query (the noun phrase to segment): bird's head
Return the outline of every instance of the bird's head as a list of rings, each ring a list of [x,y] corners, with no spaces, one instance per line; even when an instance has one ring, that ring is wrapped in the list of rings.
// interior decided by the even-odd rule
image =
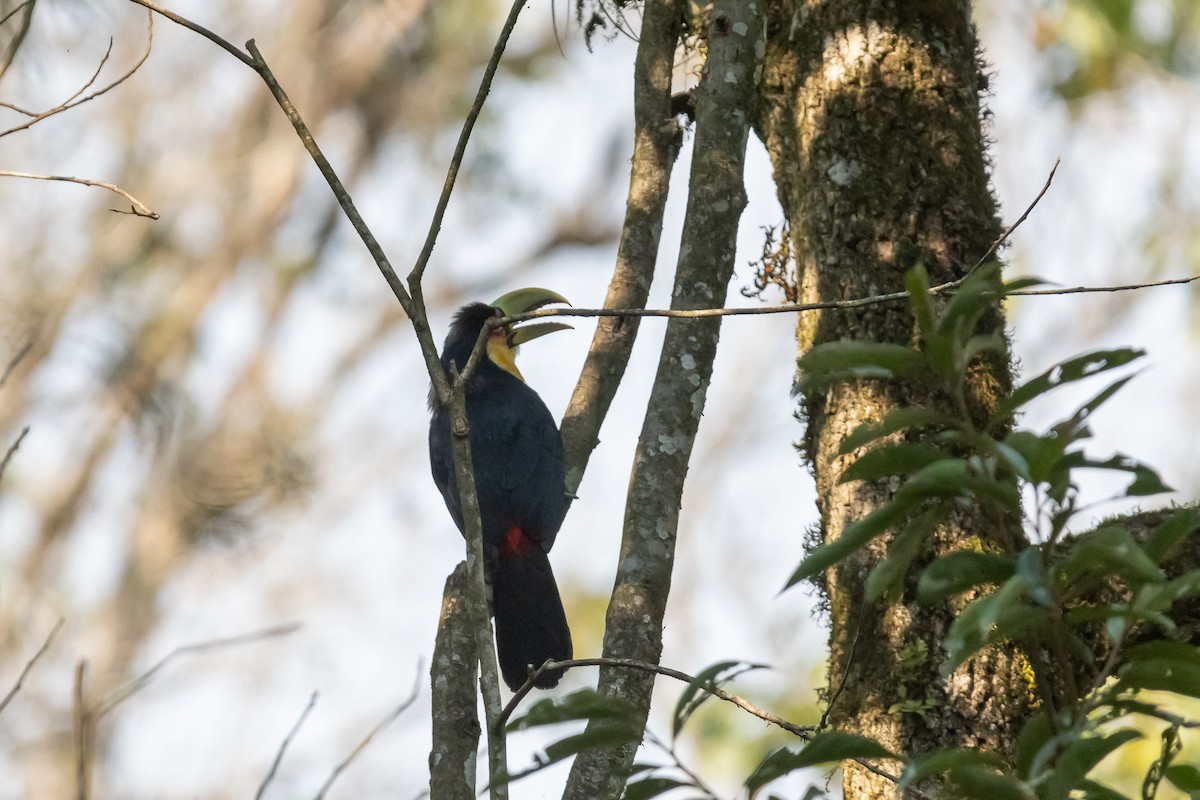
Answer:
[[[481,331],[490,319],[506,317],[528,312],[551,304],[560,303],[570,305],[568,301],[558,293],[542,288],[531,287],[512,291],[487,304],[476,302],[462,307],[456,314],[444,348],[443,361],[453,360],[459,370],[464,368]],[[487,341],[487,357],[500,368],[523,380],[515,362],[516,353],[521,344],[559,330],[571,329],[570,325],[556,322],[498,325],[492,330]]]

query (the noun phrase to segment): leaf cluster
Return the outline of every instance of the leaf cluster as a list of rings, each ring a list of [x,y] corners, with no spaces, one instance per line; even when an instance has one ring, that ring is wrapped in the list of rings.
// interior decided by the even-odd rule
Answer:
[[[786,585],[814,578],[885,535],[886,555],[872,567],[865,582],[868,599],[892,603],[904,598],[928,604],[953,600],[962,605],[943,642],[942,674],[946,677],[987,647],[1011,643],[1026,653],[1035,671],[1036,713],[1023,728],[1018,764],[1008,766],[996,755],[964,750],[937,751],[909,761],[900,784],[913,787],[938,775],[953,796],[1055,798],[1119,795],[1087,778],[1100,759],[1141,735],[1131,727],[1105,733],[1104,724],[1133,713],[1169,720],[1174,729],[1192,724],[1175,716],[1165,702],[1148,702],[1140,692],[1151,689],[1200,698],[1200,648],[1167,639],[1124,648],[1131,628],[1148,623],[1169,634],[1175,627],[1169,614],[1173,604],[1200,593],[1200,569],[1169,579],[1162,566],[1200,526],[1200,510],[1180,509],[1141,539],[1117,521],[1076,537],[1069,527],[1080,511],[1080,473],[1085,470],[1117,472],[1130,480],[1118,497],[1144,497],[1171,491],[1153,469],[1123,454],[1097,459],[1085,451],[1091,416],[1134,376],[1118,376],[1063,420],[1040,432],[1015,426],[1027,405],[1055,390],[1132,364],[1145,354],[1129,348],[1098,350],[1062,362],[1018,386],[981,422],[968,413],[965,400],[969,370],[980,357],[1006,357],[1003,338],[978,328],[990,306],[1033,281],[1002,282],[995,264],[974,272],[943,308],[936,308],[924,270],[917,266],[905,278],[921,346],[872,342],[836,342],[815,346],[800,362],[799,392],[823,392],[840,380],[887,379],[921,382],[949,401],[942,406],[906,406],[860,426],[841,442],[842,455],[857,455],[841,481],[897,481],[891,501],[846,527],[841,535],[810,550]],[[962,508],[979,528],[970,546],[932,558],[927,547],[934,531]],[[1109,657],[1100,664],[1087,636],[1099,628]],[[1191,772],[1163,769],[1160,776],[1184,788]]]

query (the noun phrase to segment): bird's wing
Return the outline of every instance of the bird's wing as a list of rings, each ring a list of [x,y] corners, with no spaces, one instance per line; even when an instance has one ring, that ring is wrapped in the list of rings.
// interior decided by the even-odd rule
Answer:
[[[502,480],[502,485],[509,495],[513,515],[518,525],[547,551],[552,546],[566,512],[564,461],[561,436],[552,416],[540,399],[530,390],[533,401],[525,406],[525,412],[516,421],[509,451],[509,463]]]
[[[461,508],[452,460],[452,449],[448,416],[444,410],[436,410],[431,419],[429,437],[429,451],[432,476],[457,527],[462,531],[463,527]]]

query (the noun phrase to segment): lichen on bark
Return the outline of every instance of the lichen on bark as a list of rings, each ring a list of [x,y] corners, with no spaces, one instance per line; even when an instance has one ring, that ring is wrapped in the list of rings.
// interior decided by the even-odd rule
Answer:
[[[959,278],[985,253],[1001,229],[990,189],[980,90],[984,80],[968,3],[853,1],[836,3],[770,2],[767,51],[756,127],[771,156],[780,200],[791,228],[801,302],[840,300],[902,290],[905,270],[922,263],[935,284]],[[973,746],[1009,754],[1030,699],[1019,653],[1001,647],[986,652],[944,680],[940,675],[941,642],[956,609],[915,603],[912,586],[894,606],[864,605],[864,581],[871,566],[887,551],[884,538],[837,565],[824,576],[831,621],[830,688],[843,687],[829,718],[837,728],[871,736],[898,752],[913,754],[945,746]],[[839,452],[840,441],[863,421],[876,420],[898,405],[947,403],[930,390],[888,381],[864,380],[843,383],[802,400],[807,426],[804,451],[816,478],[821,527],[827,540],[890,500],[896,486],[887,482],[839,482],[852,457]],[[918,334],[909,310],[899,303],[851,310],[829,310],[801,316],[797,330],[801,354],[817,343],[846,339],[918,344]],[[967,396],[979,416],[1008,391],[1012,379],[1005,358],[973,366]],[[966,511],[930,533],[924,559],[961,547],[985,529]],[[843,786],[847,798],[889,796],[895,789],[885,780],[851,764]],[[903,669],[916,693],[903,708],[894,676]],[[1004,321],[997,307],[980,325],[1001,334]],[[914,664],[913,652],[928,653]]]

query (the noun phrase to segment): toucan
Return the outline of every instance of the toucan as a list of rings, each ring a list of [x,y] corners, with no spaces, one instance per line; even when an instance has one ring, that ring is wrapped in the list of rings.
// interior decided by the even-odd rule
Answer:
[[[503,680],[515,692],[546,659],[565,660],[572,657],[572,642],[562,602],[548,557],[569,506],[565,485],[563,446],[560,432],[544,402],[524,380],[514,361],[519,344],[571,326],[549,321],[535,324],[494,326],[487,338],[486,352],[466,384],[465,403],[485,552],[485,572],[490,582],[498,660]],[[530,311],[552,303],[568,303],[561,295],[539,287],[512,291],[489,304],[474,302],[456,312],[440,358],[449,379],[451,363],[461,374],[487,321]],[[450,410],[430,391],[429,451],[433,477],[455,524],[466,535],[452,456]],[[543,672],[533,684],[540,689],[554,687],[562,677],[562,669]]]

